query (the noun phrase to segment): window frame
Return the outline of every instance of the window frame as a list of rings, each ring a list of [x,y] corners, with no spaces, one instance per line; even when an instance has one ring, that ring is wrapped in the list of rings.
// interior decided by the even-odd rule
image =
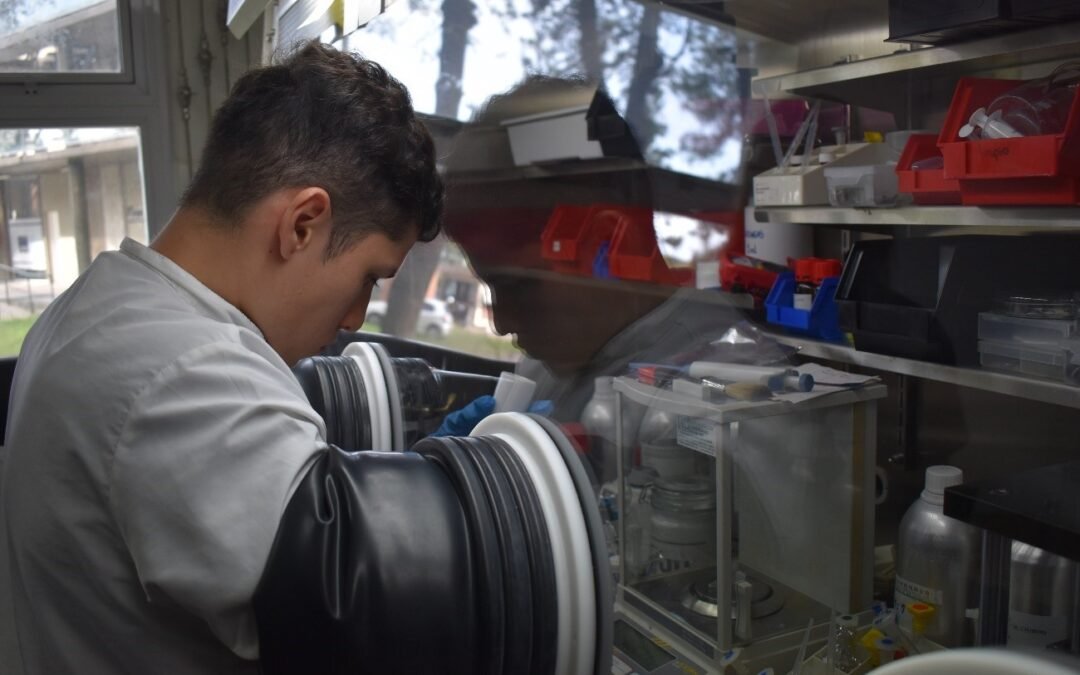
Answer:
[[[118,48],[120,53],[120,70],[114,73],[69,71],[59,72],[50,72],[0,73],[0,84],[12,83],[21,84],[35,83],[62,84],[131,83],[134,79],[132,50],[133,46],[131,24],[131,3],[139,0],[116,0]]]
[[[148,236],[152,238],[165,224],[175,208],[176,198],[173,176],[174,167],[170,120],[173,113],[169,105],[165,28],[159,1],[155,0],[117,0],[123,67],[120,74],[37,73],[9,74],[15,77],[0,77],[0,97],[6,104],[0,107],[0,128],[137,127],[140,131],[140,161]]]

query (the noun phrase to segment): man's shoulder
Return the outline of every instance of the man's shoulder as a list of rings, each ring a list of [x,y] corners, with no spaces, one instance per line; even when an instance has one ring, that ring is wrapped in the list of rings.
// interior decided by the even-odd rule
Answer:
[[[248,369],[260,369],[282,382],[290,375],[288,367],[255,330],[203,312],[190,297],[151,270],[147,273],[116,257],[106,265],[100,265],[48,308],[30,333],[18,363],[13,397],[49,398],[72,409],[121,415],[137,393],[182,359],[191,365],[201,356],[213,362],[215,350],[229,352]]]

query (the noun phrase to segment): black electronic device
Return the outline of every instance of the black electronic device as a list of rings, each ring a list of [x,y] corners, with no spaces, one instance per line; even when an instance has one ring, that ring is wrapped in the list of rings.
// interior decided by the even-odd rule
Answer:
[[[928,44],[936,44],[980,37],[1022,28],[1030,24],[1013,18],[1010,0],[889,0],[889,41]]]
[[[996,299],[1021,292],[1070,293],[1078,289],[1073,265],[1080,254],[1080,238],[1068,236],[1030,236],[1011,237],[969,236],[865,241],[856,243],[847,258],[836,294],[841,330],[852,334],[858,350],[963,366],[978,366],[977,329],[979,312],[993,309]]]

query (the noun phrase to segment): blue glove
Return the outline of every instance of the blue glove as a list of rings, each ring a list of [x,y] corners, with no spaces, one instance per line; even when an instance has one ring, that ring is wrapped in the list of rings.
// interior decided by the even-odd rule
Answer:
[[[494,397],[489,395],[485,395],[477,398],[466,406],[446,416],[438,429],[430,437],[467,436],[478,423],[494,411],[496,403]]]
[[[553,412],[554,408],[553,401],[544,399],[536,401],[531,404],[528,409],[528,412],[545,417],[549,417]]]

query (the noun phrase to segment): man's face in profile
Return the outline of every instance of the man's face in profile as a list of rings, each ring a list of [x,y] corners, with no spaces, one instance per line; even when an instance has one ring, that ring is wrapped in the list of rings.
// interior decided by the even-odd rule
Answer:
[[[611,283],[542,270],[519,267],[482,268],[474,265],[475,272],[491,287],[493,302],[492,310],[495,330],[500,334],[513,334],[517,345],[531,357],[541,361],[557,374],[570,374],[585,367],[596,354],[623,326],[617,317],[623,315],[622,306],[626,301],[626,292],[612,287]]]

